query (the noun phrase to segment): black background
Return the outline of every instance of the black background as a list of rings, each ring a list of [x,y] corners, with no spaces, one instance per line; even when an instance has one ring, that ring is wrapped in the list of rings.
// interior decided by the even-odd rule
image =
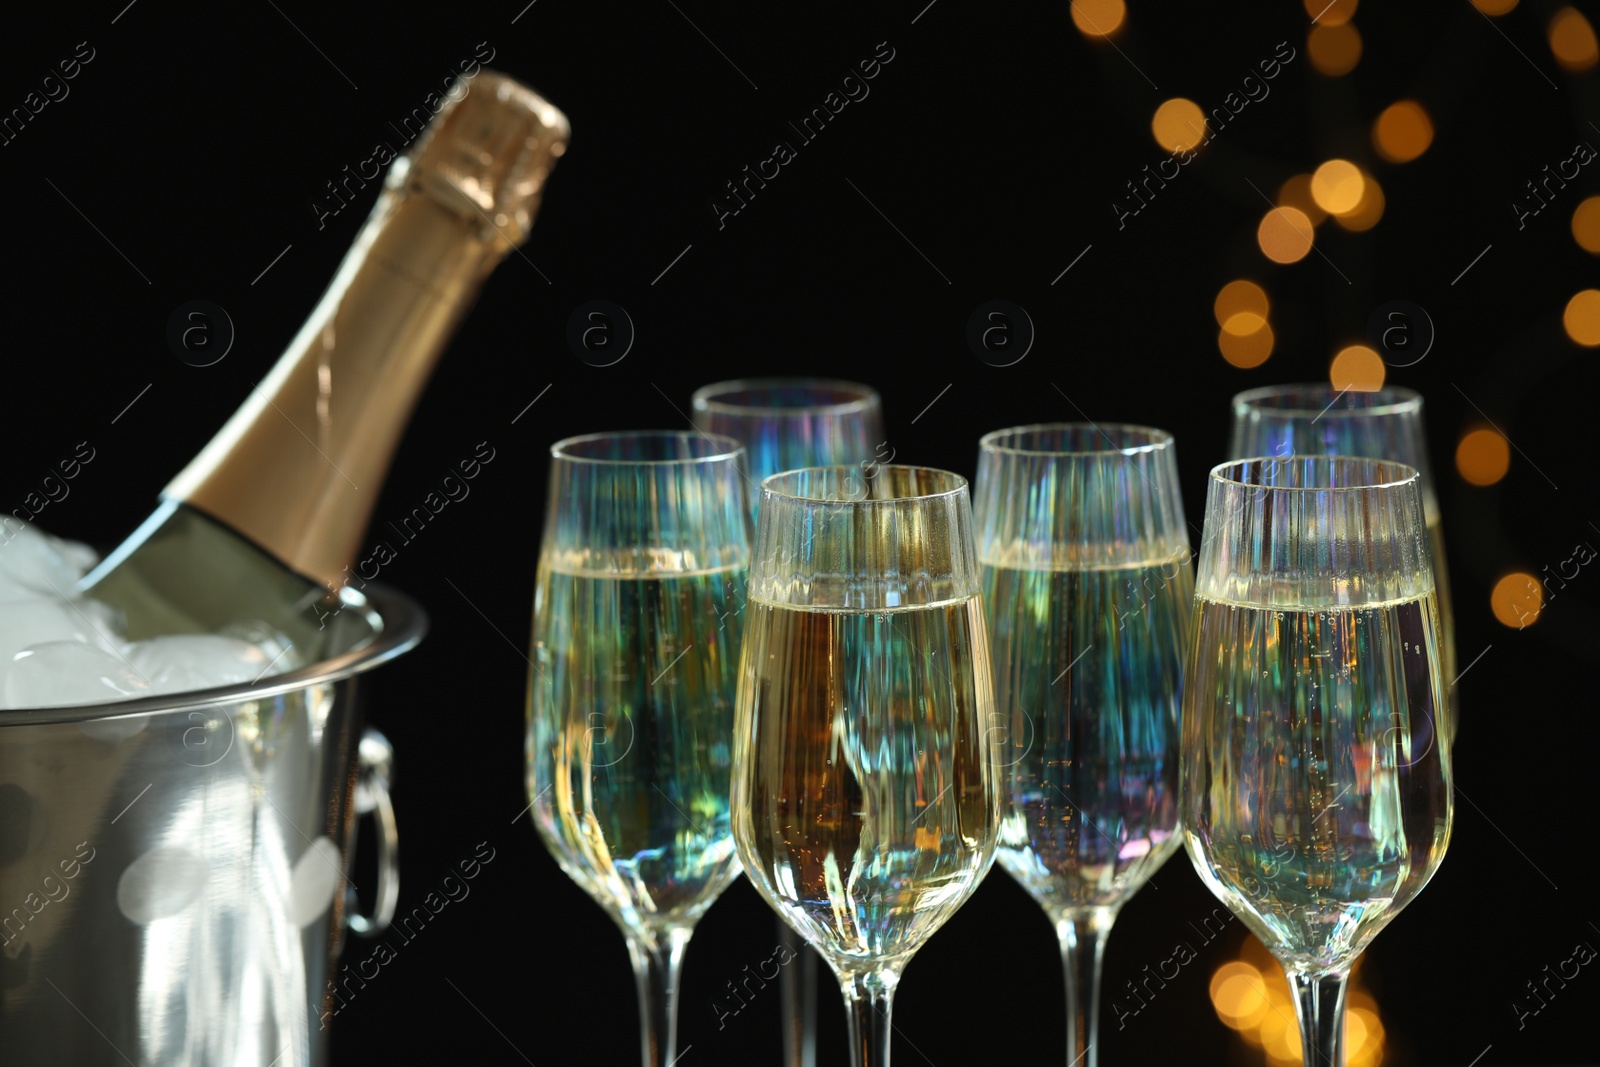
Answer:
[[[1116,49],[1080,35],[1065,3],[981,5],[962,0],[757,7],[684,0],[624,4],[326,5],[277,0],[230,5],[110,0],[0,32],[0,109],[9,112],[86,39],[95,58],[0,154],[5,230],[4,452],[0,499],[8,511],[84,439],[98,455],[40,522],[54,532],[108,546],[123,537],[271,364],[326,285],[375,193],[318,227],[309,203],[486,40],[497,68],[528,81],[568,114],[575,132],[529,244],[500,268],[439,367],[374,510],[378,520],[408,511],[483,440],[497,459],[383,574],[428,606],[434,631],[422,649],[372,679],[369,714],[398,748],[405,910],[486,840],[497,858],[334,1022],[335,1063],[449,1057],[450,1062],[628,1064],[638,1057],[633,986],[619,933],[544,852],[522,810],[524,661],[549,442],[582,431],[685,426],[690,391],[709,380],[779,372],[849,376],[880,388],[897,458],[970,473],[982,431],[1041,419],[1137,420],[1176,432],[1189,518],[1200,518],[1207,469],[1223,457],[1229,395],[1251,385],[1324,378],[1333,351],[1362,337],[1371,310],[1393,298],[1421,304],[1439,330],[1428,358],[1389,377],[1424,392],[1455,588],[1464,691],[1456,770],[1463,791],[1448,859],[1419,902],[1373,944],[1365,970],[1390,1033],[1390,1064],[1561,1063],[1581,1058],[1600,977],[1585,971],[1520,1031],[1510,1006],[1529,979],[1600,937],[1592,887],[1593,685],[1600,577],[1586,568],[1520,633],[1493,620],[1487,590],[1508,568],[1555,570],[1579,541],[1600,539],[1592,442],[1597,356],[1563,337],[1560,309],[1600,274],[1567,229],[1572,207],[1600,186],[1594,165],[1519,231],[1511,200],[1581,139],[1600,147],[1600,77],[1560,72],[1542,30],[1555,5],[1529,1],[1493,24],[1464,1],[1404,15],[1372,2],[1355,16],[1367,50],[1353,74],[1332,80],[1311,70],[1301,5],[1133,4]],[[896,1002],[897,1063],[1063,1062],[1062,983],[1050,925],[999,871],[911,964]],[[711,1002],[724,983],[773,953],[772,915],[742,880],[705,917],[690,948],[681,1001],[682,1065],[772,1062],[778,1053],[775,987],[720,1029]],[[1276,268],[1254,246],[1265,191],[1337,154],[1371,167],[1388,194],[1385,218],[1365,235],[1321,226],[1317,255]],[[1244,935],[1235,924],[1120,1031],[1106,1012],[1102,1062],[1261,1063],[1214,1017],[1205,984]],[[1285,40],[1299,54],[1211,146],[1120,232],[1111,203],[1162,152],[1150,138],[1150,113],[1171,95],[1215,106]],[[1123,910],[1106,960],[1106,997],[1165,956],[1215,904],[1179,855]],[[855,102],[720,231],[709,200],[886,40],[895,55]],[[1263,367],[1240,372],[1217,354],[1211,302],[1222,283],[1244,275],[1269,289],[1279,347]],[[192,298],[224,306],[238,331],[233,351],[214,367],[185,366],[165,344],[168,316]],[[1031,353],[1014,367],[988,366],[964,342],[968,315],[994,297],[1024,306],[1038,331]],[[565,343],[567,316],[591,298],[626,307],[638,338],[618,365],[588,366]],[[1439,131],[1427,155],[1399,168],[1374,159],[1367,130],[1380,109],[1406,95],[1423,101]],[[1510,475],[1493,489],[1468,487],[1452,471],[1455,440],[1489,417],[1516,443]],[[844,1062],[843,1014],[824,994],[823,1063]]]

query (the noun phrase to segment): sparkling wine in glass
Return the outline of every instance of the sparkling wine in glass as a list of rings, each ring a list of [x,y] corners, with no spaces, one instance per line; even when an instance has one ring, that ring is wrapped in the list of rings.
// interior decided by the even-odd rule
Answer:
[[[719,382],[697,389],[692,398],[694,425],[703,432],[730,436],[744,442],[747,489],[778,472],[806,467],[859,464],[865,476],[880,463],[892,462],[893,452],[884,440],[880,399],[876,391],[860,383],[822,378],[759,378]],[[816,993],[818,982],[818,957],[786,922],[775,921],[782,944],[799,958],[780,971],[779,987],[782,1019],[783,1059],[786,1067],[816,1067]],[[754,520],[761,493],[747,492]]]
[[[1306,1065],[1340,1066],[1346,979],[1360,952],[1425,885],[1443,858],[1450,836],[1453,802],[1449,735],[1438,727],[1445,697],[1440,661],[1441,624],[1418,471],[1404,464],[1374,459],[1300,457],[1251,459],[1223,464],[1211,472],[1196,588],[1192,645],[1183,703],[1182,822],[1186,847],[1202,879],[1282,963],[1295,989]]]
[[[1447,687],[1448,732],[1454,740],[1459,720],[1459,689],[1454,686],[1458,668],[1451,601],[1438,502],[1431,477],[1422,418],[1423,397],[1412,389],[1390,386],[1371,391],[1337,390],[1326,384],[1265,386],[1234,396],[1230,459],[1255,456],[1334,455],[1388,459],[1416,468],[1420,473],[1420,488],[1432,553],[1441,628],[1439,653]]]
[[[1178,847],[1179,714],[1193,587],[1188,537],[1179,490],[1172,435],[1157,429],[1129,425],[1047,424],[996,431],[981,439],[974,513],[995,676],[996,715],[989,734],[998,751],[1004,797],[997,861],[1037,901],[1055,926],[1066,972],[1069,1062],[1093,1067],[1096,1061],[1099,981],[1104,945],[1118,910]]]
[[[1001,796],[985,729],[993,714],[992,677],[965,479],[945,471],[886,465],[866,476],[856,467],[809,468],[765,479],[749,588],[735,730],[733,803],[734,835],[745,872],[764,899],[822,955],[839,979],[847,1003],[854,1067],[888,1064],[892,994],[910,957],[974,892],[993,860]]]
[[[734,703],[741,633],[739,613],[750,554],[739,442],[695,432],[592,434],[553,445],[546,527],[538,566],[528,720],[528,785],[536,829],[561,868],[608,912],[624,932],[638,984],[644,1067],[665,1067],[675,1059],[677,991],[682,957],[697,919],[740,872],[731,836],[729,801]]]

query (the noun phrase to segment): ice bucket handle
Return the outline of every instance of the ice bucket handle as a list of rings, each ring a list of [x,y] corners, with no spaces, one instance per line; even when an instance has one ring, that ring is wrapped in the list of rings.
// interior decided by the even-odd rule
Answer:
[[[399,889],[398,831],[389,791],[394,755],[392,745],[384,735],[375,729],[367,728],[363,733],[358,749],[359,774],[355,794],[357,816],[374,815],[378,830],[378,888],[375,906],[371,914],[362,913],[353,887],[348,889],[347,926],[357,934],[368,937],[376,937],[388,928],[395,913]]]

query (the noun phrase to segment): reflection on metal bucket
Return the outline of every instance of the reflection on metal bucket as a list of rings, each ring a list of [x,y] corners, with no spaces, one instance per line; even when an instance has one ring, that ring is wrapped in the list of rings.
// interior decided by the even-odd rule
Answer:
[[[336,655],[314,666],[247,685],[96,706],[0,711],[0,1058],[11,1065],[126,1063],[167,1067],[285,1067],[326,1063],[326,1040],[319,1025],[346,923],[365,933],[382,932],[398,894],[394,821],[386,786],[392,754],[380,734],[361,731],[357,676],[417,645],[427,620],[414,601],[371,586],[366,601],[333,620]],[[358,814],[371,812],[379,829],[380,878],[374,915],[356,914],[348,872]]]

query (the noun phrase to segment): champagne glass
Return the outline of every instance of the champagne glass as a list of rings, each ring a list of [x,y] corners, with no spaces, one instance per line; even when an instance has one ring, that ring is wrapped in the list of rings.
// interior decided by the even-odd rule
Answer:
[[[981,439],[974,507],[995,678],[996,717],[991,733],[999,747],[1004,798],[997,861],[1039,903],[1056,927],[1066,976],[1069,1061],[1095,1067],[1100,969],[1104,945],[1118,910],[1178,847],[1179,708],[1194,584],[1171,434],[1131,425],[1049,424],[995,431]]]
[[[538,566],[528,720],[528,785],[536,829],[561,868],[606,910],[625,935],[639,990],[644,1066],[664,1067],[674,1059],[677,998],[681,960],[697,919],[740,873],[730,831],[731,736],[741,629],[737,618],[750,555],[739,442],[693,432],[643,432],[576,436],[553,445],[546,527]]]
[[[1326,384],[1268,386],[1244,392],[1233,397],[1233,419],[1229,458],[1239,459],[1252,456],[1335,455],[1388,459],[1416,468],[1421,474],[1420,488],[1432,553],[1441,626],[1439,652],[1448,690],[1446,731],[1454,740],[1459,718],[1459,690],[1455,686],[1457,659],[1452,607],[1437,498],[1430,473],[1422,417],[1423,397],[1411,389],[1389,386],[1372,391],[1336,390]]]
[[[824,957],[840,981],[847,1005],[854,1067],[888,1065],[892,994],[910,957],[973,893],[993,859],[1001,793],[983,730],[993,712],[992,679],[965,479],[945,471],[886,465],[866,476],[856,467],[811,468],[774,475],[764,480],[739,677],[734,746],[734,835],[745,872],[763,898]]]
[[[780,471],[817,466],[862,464],[865,474],[877,463],[893,461],[893,451],[883,439],[881,401],[876,391],[860,383],[823,378],[761,378],[719,382],[697,389],[692,398],[693,423],[703,432],[730,436],[745,443],[747,485],[758,486],[761,480]],[[815,1067],[818,957],[786,922],[777,919],[778,934],[785,949],[799,958],[780,971],[779,986],[783,1039],[783,1062],[789,1067]],[[748,495],[754,521],[762,494],[752,491]]]
[[[1282,963],[1295,989],[1306,1067],[1341,1067],[1344,996],[1348,974],[1363,947],[1422,889],[1442,859],[1450,836],[1453,803],[1449,737],[1433,727],[1444,692],[1439,654],[1441,628],[1418,471],[1403,464],[1361,457],[1254,458],[1217,466],[1211,473],[1195,600],[1195,622],[1183,704],[1182,822],[1186,847],[1202,879]]]
[[[693,423],[701,432],[731,436],[746,445],[745,468],[754,486],[773,473],[808,467],[892,462],[893,454],[883,439],[881,399],[871,387],[850,381],[818,378],[757,378],[718,382],[697,389],[692,398]],[[760,506],[760,491],[748,493],[753,522]]]

